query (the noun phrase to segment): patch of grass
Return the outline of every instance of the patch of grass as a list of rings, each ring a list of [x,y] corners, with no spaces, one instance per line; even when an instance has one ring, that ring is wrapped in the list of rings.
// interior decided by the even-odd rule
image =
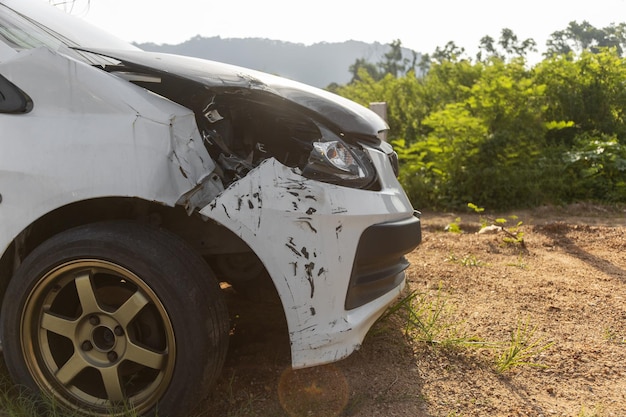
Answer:
[[[344,408],[342,415],[347,416],[351,416],[357,414],[367,403],[369,399],[364,393],[356,393],[352,394],[348,400],[348,402]]]
[[[602,406],[596,406],[591,409],[588,409],[584,406],[582,406],[578,414],[577,413],[577,417],[600,417],[604,415],[604,410]]]
[[[488,265],[482,261],[472,254],[468,254],[460,258],[451,252],[445,261],[450,262],[457,263],[463,266],[470,267],[478,267]]]
[[[413,341],[426,343],[430,345],[453,346],[484,345],[477,337],[467,335],[462,328],[462,323],[452,320],[452,308],[442,295],[440,287],[435,297],[416,291],[412,292],[389,308],[380,320],[384,320],[392,314],[398,315],[404,323],[404,334]]]
[[[257,402],[259,399],[257,396],[244,392],[236,398],[238,399],[235,407],[231,407],[228,412],[227,417],[235,417],[248,416],[253,415],[257,407]]]
[[[516,329],[511,332],[511,337],[510,341],[504,350],[496,358],[495,368],[497,373],[503,373],[517,367],[523,366],[542,367],[547,367],[531,360],[552,346],[555,342],[545,342],[545,338],[536,338],[535,334],[536,330],[536,326],[531,326],[528,319],[523,323],[519,321]]]
[[[525,260],[523,256],[523,254],[519,254],[516,262],[507,263],[507,266],[513,266],[522,269],[526,269],[528,265],[527,265]]]
[[[523,366],[542,367],[547,367],[533,360],[537,356],[552,346],[555,342],[547,342],[544,338],[536,337],[536,326],[531,326],[528,319],[524,322],[519,321],[516,328],[511,333],[509,343],[501,343],[484,341],[475,336],[468,335],[463,329],[462,322],[451,320],[453,310],[439,288],[435,296],[413,291],[390,307],[379,320],[384,320],[393,314],[399,316],[404,324],[403,334],[413,341],[426,343],[433,346],[482,348],[493,349],[504,346],[504,349],[500,348],[500,353],[496,353],[495,364],[495,370],[499,375],[514,368]]]
[[[12,385],[6,376],[3,375],[0,391],[0,408],[7,416],[16,417],[36,416],[39,410],[36,400],[29,391],[24,388]],[[58,414],[52,413],[47,413],[47,415],[54,416],[58,416]]]
[[[0,408],[3,412],[2,416],[21,417],[46,416],[47,417],[74,417],[83,416],[77,411],[69,410],[61,406],[53,399],[36,395],[26,388],[14,385],[8,380],[8,377],[2,376],[7,379],[2,383],[0,390]],[[124,414],[125,417],[134,417],[138,414]]]
[[[620,336],[617,331],[612,328],[608,327],[603,329],[603,338],[609,342],[612,343],[621,344],[626,343],[626,338]]]
[[[219,394],[216,392],[212,394],[219,396],[220,400],[226,402],[228,405],[228,412],[223,417],[236,417],[253,415],[257,406],[257,402],[260,401],[259,396],[250,392],[246,389],[239,386],[237,382],[238,378],[235,371],[233,371],[228,378],[228,383],[223,387],[224,391]],[[193,417],[209,417],[205,412],[200,412]]]
[[[53,398],[34,393],[28,388],[14,384],[10,379],[5,368],[3,366],[0,370],[0,416],[5,417],[36,417],[40,416],[51,417],[81,417],[85,415],[77,410],[71,410],[61,405]],[[121,417],[138,417],[138,413],[126,404],[115,410],[111,409],[108,413],[110,416]]]

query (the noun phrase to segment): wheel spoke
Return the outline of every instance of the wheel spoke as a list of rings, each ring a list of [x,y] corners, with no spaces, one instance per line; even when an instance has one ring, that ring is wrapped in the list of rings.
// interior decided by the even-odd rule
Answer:
[[[80,301],[81,306],[83,311],[83,315],[90,313],[101,311],[91,284],[90,275],[88,274],[78,276],[75,280],[76,287]]]
[[[117,311],[112,315],[124,328],[130,323],[149,301],[140,291],[136,291],[123,305],[119,307]]]
[[[153,369],[160,370],[164,367],[166,362],[167,354],[160,353],[149,350],[149,349],[138,346],[132,343],[129,343],[125,355],[125,359],[132,361],[139,364]]]
[[[57,371],[56,376],[60,383],[66,385],[70,383],[73,378],[77,375],[84,369],[88,367],[89,365],[82,357],[78,352],[75,352],[71,358]]]
[[[114,402],[120,402],[124,400],[124,395],[121,381],[119,375],[117,366],[113,366],[106,368],[101,368],[100,370],[103,381],[107,394],[109,401]]]
[[[53,315],[49,312],[45,312],[42,319],[41,327],[44,329],[73,340],[76,328],[76,321],[69,320]]]

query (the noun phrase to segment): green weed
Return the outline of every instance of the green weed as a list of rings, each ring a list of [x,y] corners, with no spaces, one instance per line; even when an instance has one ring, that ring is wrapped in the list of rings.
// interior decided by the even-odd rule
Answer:
[[[511,339],[506,349],[497,356],[496,361],[495,368],[498,373],[503,373],[516,367],[523,366],[544,367],[546,366],[532,361],[532,359],[552,346],[554,342],[545,343],[545,338],[535,338],[536,326],[531,326],[528,319],[523,323],[519,322],[515,330],[511,332]]]
[[[528,319],[524,322],[520,321],[512,332],[508,343],[502,343],[483,341],[477,337],[468,335],[463,329],[462,322],[453,320],[453,310],[439,288],[435,297],[417,291],[413,291],[390,307],[379,320],[384,320],[393,315],[400,317],[404,326],[403,333],[412,341],[447,347],[458,346],[475,348],[500,349],[500,353],[496,352],[495,365],[495,371],[500,374],[520,366],[546,367],[532,360],[552,346],[555,342],[547,342],[544,338],[536,337],[536,326],[531,326]]]
[[[626,338],[622,337],[612,328],[604,328],[603,333],[603,338],[609,342],[619,344],[626,343]]]
[[[604,410],[602,406],[598,406],[591,408],[593,409],[588,409],[584,406],[582,406],[578,414],[577,413],[577,417],[600,417],[604,414]]]
[[[414,291],[390,307],[380,320],[384,320],[391,315],[396,314],[404,321],[404,334],[413,341],[422,342],[432,345],[452,346],[482,344],[476,337],[468,336],[461,328],[462,323],[452,320],[452,309],[439,290],[434,298],[426,294]]]
[[[35,394],[29,389],[25,387],[13,384],[6,373],[6,370],[2,367],[0,377],[0,416],[5,417],[34,417],[38,416],[53,417],[77,417],[86,415],[77,410],[71,410],[61,405],[54,398],[43,395]],[[118,408],[112,409],[107,413],[111,416],[122,417],[138,417],[137,413],[129,404],[123,404]]]
[[[517,267],[521,269],[526,269],[528,265],[527,264],[522,254],[519,254],[518,257],[517,262],[508,263],[507,265]]]
[[[477,267],[487,265],[483,261],[479,260],[475,255],[471,254],[466,255],[461,258],[458,257],[451,252],[445,261],[450,262],[457,263],[463,266],[472,267]]]
[[[463,232],[462,231],[460,225],[461,219],[462,218],[458,217],[446,227],[446,231],[451,233],[455,233],[459,234]]]
[[[524,234],[521,230],[523,223],[522,221],[518,221],[518,217],[516,215],[512,215],[508,218],[517,222],[512,226],[507,226],[507,219],[503,218],[497,218],[489,216],[481,217],[480,222],[482,227],[486,227],[490,224],[498,226],[504,234],[503,241],[504,243],[518,245],[525,249],[525,243],[523,238]],[[485,209],[472,203],[468,203],[467,206],[475,212],[480,214],[484,212]]]

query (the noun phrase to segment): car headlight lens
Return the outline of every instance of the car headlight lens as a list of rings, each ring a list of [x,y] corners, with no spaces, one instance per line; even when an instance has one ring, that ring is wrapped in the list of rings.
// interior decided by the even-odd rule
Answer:
[[[361,174],[361,170],[351,153],[343,144],[337,141],[333,141],[331,142],[317,142],[313,143],[313,150],[311,157],[327,166],[331,166],[336,169],[346,174],[350,177]]]
[[[356,148],[352,148],[341,140],[328,140],[326,141],[318,141],[312,143],[313,148],[310,153],[308,161],[303,171],[303,175],[309,178],[329,183],[357,188],[367,188],[375,179],[375,169],[367,157],[364,151]]]

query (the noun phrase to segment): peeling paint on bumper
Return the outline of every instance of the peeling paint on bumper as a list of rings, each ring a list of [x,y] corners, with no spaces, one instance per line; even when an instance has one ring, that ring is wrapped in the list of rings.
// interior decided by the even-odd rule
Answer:
[[[382,175],[383,190],[377,192],[353,189],[309,180],[273,159],[268,159],[244,178],[233,184],[210,204],[201,210],[201,214],[224,225],[244,240],[255,252],[267,269],[276,287],[284,308],[291,339],[292,365],[297,368],[332,362],[345,357],[358,348],[370,327],[392,301],[397,297],[404,285],[403,272],[397,286],[367,304],[347,311],[344,306],[357,249],[362,233],[369,227],[376,224],[413,218],[413,208],[393,175]],[[379,173],[392,172],[388,159],[382,152],[369,148],[369,153]],[[419,241],[419,236],[415,236],[415,246]]]

